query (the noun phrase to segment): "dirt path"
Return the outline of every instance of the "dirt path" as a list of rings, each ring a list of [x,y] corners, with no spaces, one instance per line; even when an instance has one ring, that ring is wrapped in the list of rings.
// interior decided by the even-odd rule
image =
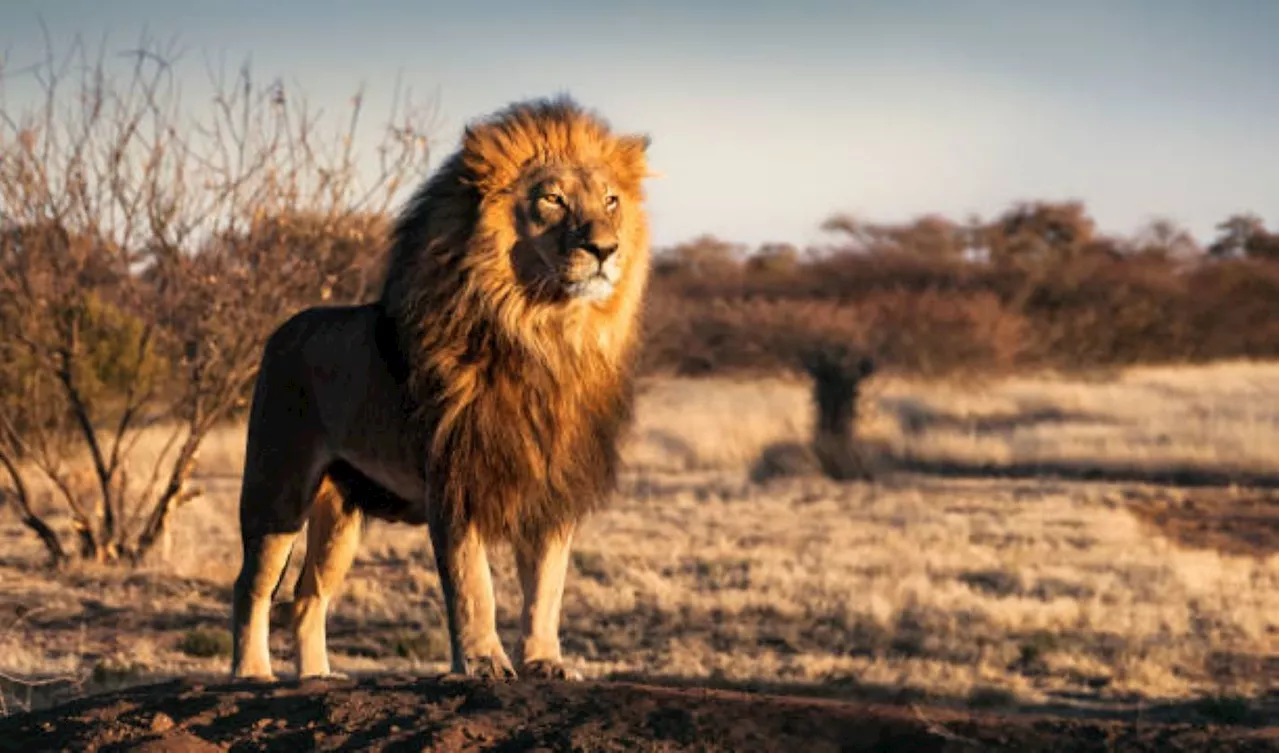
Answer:
[[[90,697],[54,709],[0,719],[0,751],[68,750],[79,751],[353,750],[566,751],[658,750],[763,751],[968,751],[972,750],[1153,751],[1276,750],[1276,730],[1188,725],[1087,721],[1025,716],[1007,717],[950,711],[618,683],[497,683],[445,678],[383,677],[358,681],[209,686],[179,681]]]

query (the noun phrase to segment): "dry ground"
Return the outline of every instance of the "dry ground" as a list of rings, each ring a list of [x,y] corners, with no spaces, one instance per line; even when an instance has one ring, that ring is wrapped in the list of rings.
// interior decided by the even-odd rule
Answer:
[[[1214,725],[1136,723],[925,708],[700,689],[677,689],[615,681],[491,683],[450,678],[380,675],[358,681],[314,681],[269,685],[206,685],[180,680],[95,696],[42,712],[0,718],[0,753],[42,750],[201,753],[230,750],[300,751],[721,751],[743,753],[786,751],[824,752],[935,753],[983,750],[1016,752],[1139,751],[1154,753],[1195,753],[1275,750],[1274,730]]]
[[[867,386],[862,434],[878,449],[874,482],[838,483],[806,476],[751,483],[749,471],[767,445],[805,438],[811,416],[805,384],[790,381],[658,380],[646,386],[627,455],[629,466],[616,504],[586,523],[564,605],[564,648],[584,675],[859,699],[1086,716],[1275,724],[1277,660],[1277,364],[1230,363],[1203,367],[1129,370],[1082,380],[1046,376],[947,385],[876,376]],[[210,441],[200,460],[205,497],[178,511],[167,558],[132,571],[77,565],[55,574],[44,570],[35,540],[0,507],[0,670],[5,710],[38,707],[91,691],[178,676],[224,675],[229,588],[239,564],[234,507],[244,430],[230,427]],[[358,673],[442,671],[447,647],[439,591],[425,531],[373,523],[330,626],[335,669]],[[502,632],[513,638],[517,590],[509,555],[496,561]],[[287,672],[288,635],[280,621],[272,641]]]

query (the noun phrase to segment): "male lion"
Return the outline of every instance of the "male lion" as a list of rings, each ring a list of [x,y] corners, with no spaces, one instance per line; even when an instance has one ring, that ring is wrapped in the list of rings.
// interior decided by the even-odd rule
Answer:
[[[454,673],[510,679],[516,673],[497,635],[486,543],[511,541],[523,590],[522,637],[516,649],[521,676],[567,677],[558,640],[559,614],[574,525],[609,494],[615,482],[619,434],[631,414],[631,361],[636,319],[648,278],[649,252],[641,182],[646,176],[647,137],[614,135],[604,122],[566,98],[518,103],[467,128],[461,148],[414,195],[395,224],[385,285],[376,304],[306,309],[282,325],[266,343],[251,408],[240,510],[244,562],[234,588],[234,676],[270,679],[269,611],[298,531],[308,522],[306,556],[293,607],[299,677],[329,675],[325,636],[326,610],[353,560],[363,516],[428,525],[446,605]]]

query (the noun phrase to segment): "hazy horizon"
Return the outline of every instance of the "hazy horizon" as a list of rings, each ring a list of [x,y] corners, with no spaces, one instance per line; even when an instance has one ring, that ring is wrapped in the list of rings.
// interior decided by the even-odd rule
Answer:
[[[927,213],[991,218],[1016,201],[1080,199],[1105,233],[1132,234],[1151,219],[1167,216],[1206,242],[1229,213],[1252,212],[1276,228],[1279,200],[1277,3],[1136,0],[1063,4],[892,2],[770,4],[709,2],[690,7],[666,1],[619,9],[561,2],[435,8],[410,2],[231,2],[183,5],[148,0],[101,3],[72,0],[55,3],[18,2],[0,5],[0,39],[6,62],[5,107],[20,110],[29,91],[20,71],[43,56],[42,18],[56,49],[65,49],[77,33],[96,46],[106,34],[108,50],[128,50],[143,31],[186,50],[177,71],[199,93],[208,59],[233,66],[250,56],[259,79],[282,78],[319,106],[335,112],[364,84],[372,120],[384,114],[396,77],[436,108],[432,165],[454,150],[462,124],[518,99],[567,92],[623,129],[652,135],[651,165],[665,176],[649,185],[654,242],[664,246],[705,233],[748,244],[781,241],[803,245],[824,240],[818,224],[835,212],[888,223]]]

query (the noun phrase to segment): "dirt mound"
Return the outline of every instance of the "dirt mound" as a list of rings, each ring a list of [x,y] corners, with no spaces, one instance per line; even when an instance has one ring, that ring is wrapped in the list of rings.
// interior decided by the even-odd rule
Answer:
[[[86,698],[57,708],[0,719],[0,751],[64,750],[87,751],[346,750],[562,750],[571,751],[654,750],[802,751],[1121,750],[1150,751],[1275,750],[1276,731],[1180,724],[1128,723],[995,715],[623,683],[492,683],[458,678],[379,677],[366,680],[208,686],[180,680]]]

